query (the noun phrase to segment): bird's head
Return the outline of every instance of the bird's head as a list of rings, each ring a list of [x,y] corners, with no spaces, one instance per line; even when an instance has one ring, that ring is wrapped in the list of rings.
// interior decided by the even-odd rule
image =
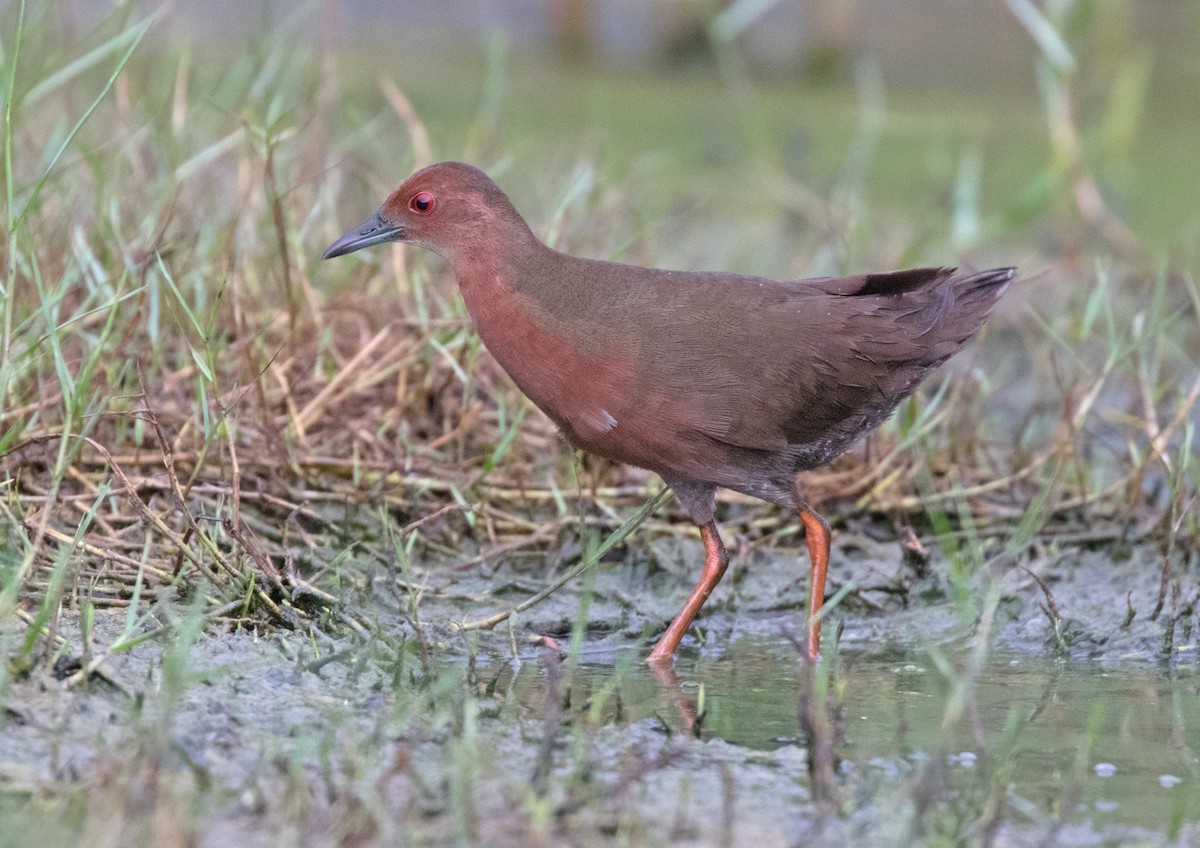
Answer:
[[[388,197],[378,212],[345,233],[328,248],[322,257],[328,259],[386,242],[409,242],[429,248],[452,261],[465,252],[501,250],[515,239],[532,237],[528,227],[504,194],[486,174],[470,165],[454,162],[444,162],[429,166],[415,173]]]

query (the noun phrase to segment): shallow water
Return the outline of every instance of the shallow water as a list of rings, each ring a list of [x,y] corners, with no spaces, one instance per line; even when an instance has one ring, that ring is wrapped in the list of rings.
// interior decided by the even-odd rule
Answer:
[[[1027,821],[1089,822],[1097,830],[1123,825],[1159,830],[1200,818],[1200,675],[1195,666],[1136,664],[1054,659],[1038,655],[996,652],[984,664],[962,721],[946,720],[967,658],[964,651],[935,658],[921,649],[843,653],[833,689],[840,691],[840,741],[835,746],[839,782],[843,787],[870,786],[874,792],[909,779],[934,759],[945,763],[945,789],[970,794],[998,779],[1007,783],[1007,805]],[[718,657],[679,661],[676,681],[663,683],[647,668],[621,655],[584,656],[572,678],[572,702],[584,702],[613,688],[598,714],[601,722],[633,725],[651,717],[685,733],[690,716],[679,704],[705,704],[699,736],[751,750],[771,751],[807,745],[799,719],[801,697],[808,685],[794,646],[777,640],[741,638]],[[495,682],[528,707],[539,707],[545,695],[547,670],[542,664],[526,663],[513,676],[509,667],[497,673]]]

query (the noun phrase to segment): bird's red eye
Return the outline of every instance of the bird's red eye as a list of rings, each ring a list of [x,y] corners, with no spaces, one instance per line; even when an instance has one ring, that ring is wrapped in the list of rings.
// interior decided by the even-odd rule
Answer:
[[[409,202],[409,208],[414,212],[420,214],[428,212],[434,207],[435,199],[433,194],[428,191],[421,191],[414,195]]]

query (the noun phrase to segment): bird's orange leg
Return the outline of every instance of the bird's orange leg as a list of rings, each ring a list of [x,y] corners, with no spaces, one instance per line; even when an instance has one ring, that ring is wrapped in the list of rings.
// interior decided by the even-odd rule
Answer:
[[[809,658],[814,661],[818,660],[820,655],[820,620],[817,616],[823,604],[829,558],[831,538],[831,530],[827,521],[821,516],[806,505],[802,505],[799,511],[799,516],[806,529],[806,538],[811,564],[811,581],[809,607],[808,646]]]
[[[705,547],[706,556],[700,582],[674,619],[649,656],[647,662],[654,664],[670,662],[683,636],[700,609],[722,577],[728,565],[728,556],[719,534],[714,520],[699,527]]]

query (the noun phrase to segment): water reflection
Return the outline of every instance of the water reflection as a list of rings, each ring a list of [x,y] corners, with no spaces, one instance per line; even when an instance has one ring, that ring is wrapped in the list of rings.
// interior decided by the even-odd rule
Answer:
[[[956,670],[948,677],[931,656],[919,650],[844,653],[822,696],[831,723],[824,730],[800,719],[813,686],[796,648],[786,642],[740,639],[719,656],[682,659],[673,672],[653,671],[626,654],[585,655],[570,675],[570,703],[584,706],[591,721],[603,724],[657,721],[663,733],[685,733],[766,752],[794,745],[808,750],[813,733],[828,735],[839,782],[878,785],[934,773],[941,792],[999,792],[1008,806],[1055,819],[1163,827],[1167,822],[1200,819],[1200,675],[1195,667],[1141,665],[1129,667],[1010,654],[993,654],[972,688],[961,689],[965,656],[946,655],[941,666]],[[502,670],[497,680],[523,707],[540,710],[545,698],[546,670],[537,663],[526,663],[518,671]],[[946,722],[948,703],[965,690],[968,704],[961,720]]]

